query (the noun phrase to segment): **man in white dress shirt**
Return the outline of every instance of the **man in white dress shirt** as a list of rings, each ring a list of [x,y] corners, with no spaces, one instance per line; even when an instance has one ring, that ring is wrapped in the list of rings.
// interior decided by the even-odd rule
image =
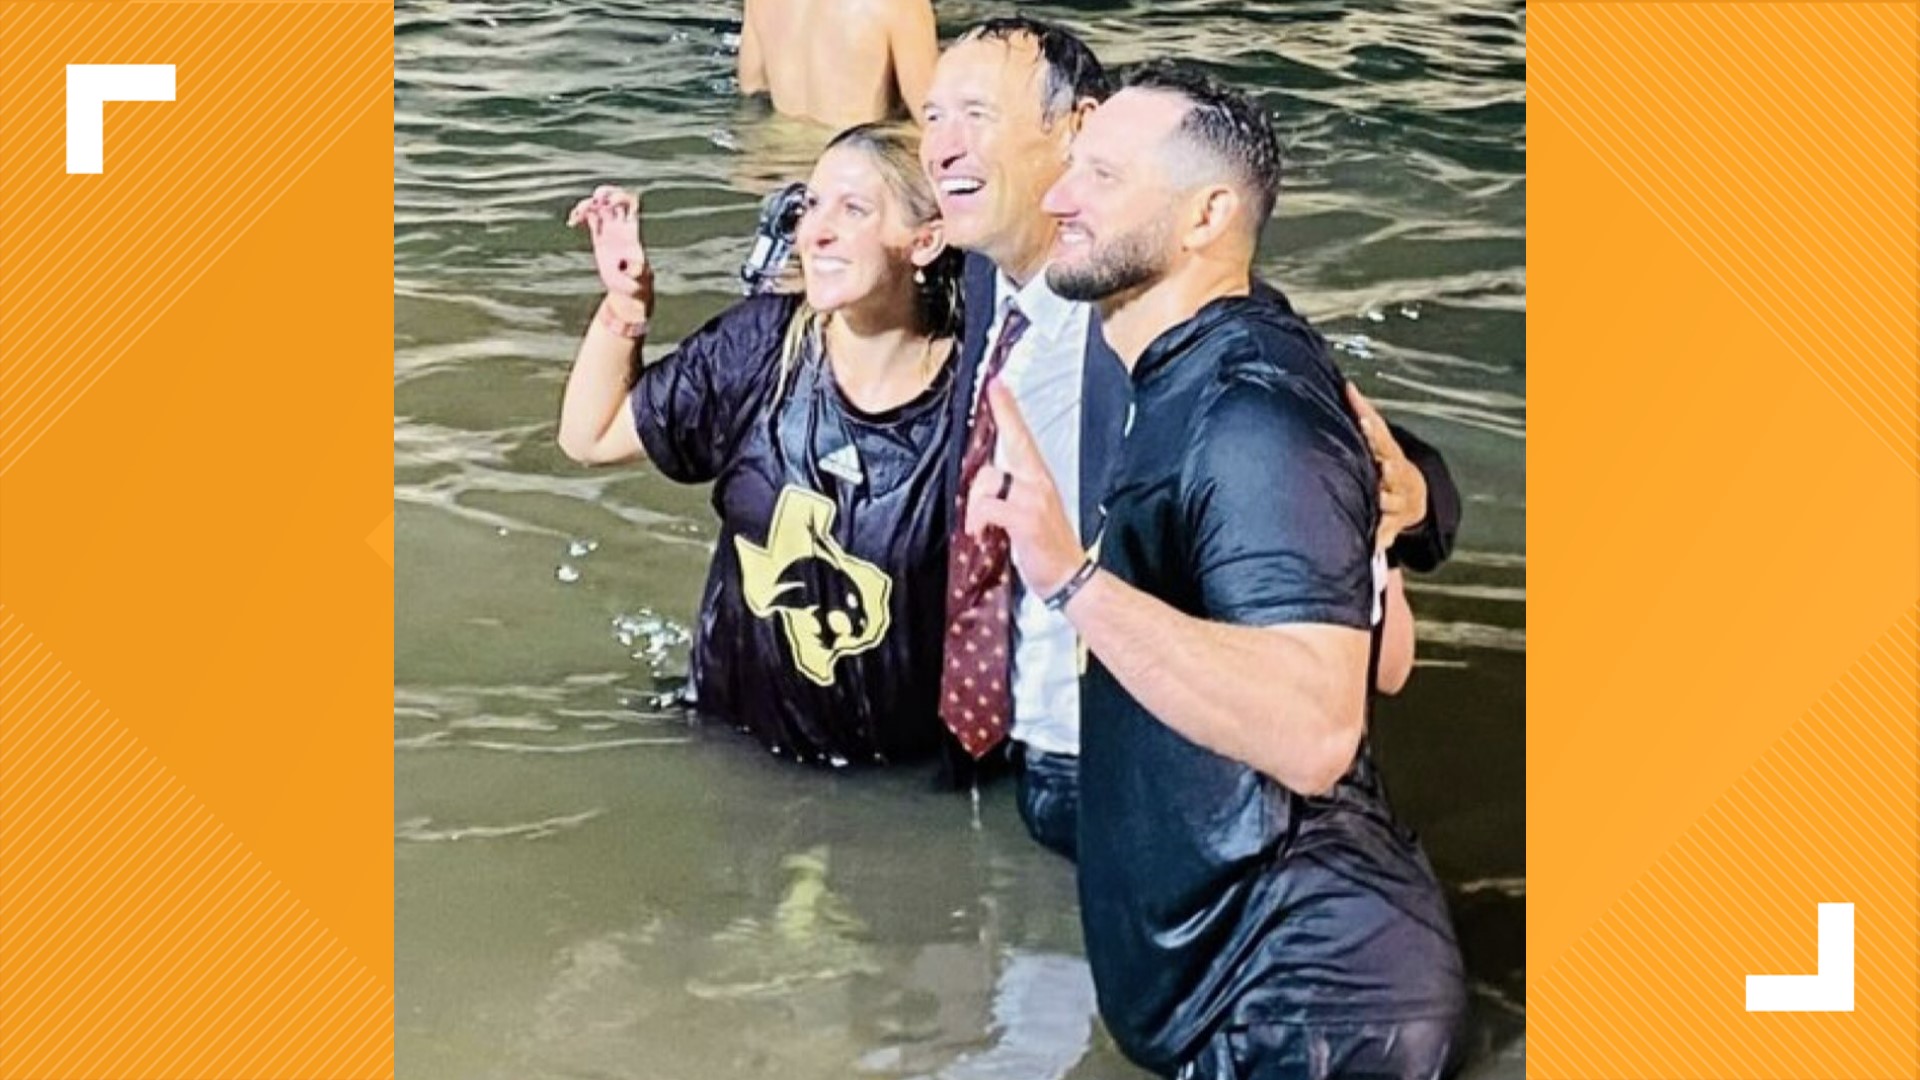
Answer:
[[[994,20],[968,31],[941,56],[926,105],[921,159],[936,187],[950,241],[972,252],[967,277],[968,323],[956,405],[970,421],[983,410],[984,361],[1001,360],[996,374],[1019,399],[1078,529],[1082,506],[1082,438],[1091,307],[1053,295],[1043,273],[1054,225],[1040,209],[1040,198],[1063,168],[1068,145],[1080,121],[1107,90],[1105,74],[1086,45],[1061,29],[1018,17]],[[1071,624],[1022,590],[1012,591],[1011,632],[1010,715],[999,717],[982,740],[966,745],[978,757],[996,749],[1002,737],[1012,735],[1020,767],[1020,808],[1030,832],[1046,846],[1069,856],[1073,849],[1075,780],[1079,722],[1077,643]],[[1013,312],[1024,327],[1011,348],[1001,350]],[[1112,362],[1114,388],[1125,395],[1124,370]],[[955,492],[965,489],[956,453]]]
[[[963,446],[951,455],[950,489],[960,501],[986,459],[999,457],[982,388],[996,378],[1012,390],[1083,544],[1097,544],[1106,471],[1124,432],[1130,391],[1126,369],[1104,341],[1091,305],[1064,300],[1049,289],[1044,271],[1056,226],[1041,207],[1042,196],[1064,171],[1069,144],[1088,114],[1109,91],[1108,77],[1084,42],[1060,27],[1019,16],[990,20],[964,33],[941,55],[927,96],[921,158],[939,199],[947,241],[971,253],[965,278],[967,318],[954,398]],[[1018,586],[1002,536],[978,540],[961,534],[965,505],[958,506],[950,567],[948,667],[942,682],[943,718],[975,759],[996,753],[1009,739],[1018,774],[1020,813],[1029,831],[1041,844],[1072,859],[1077,831],[1080,649],[1076,634],[1064,616]],[[1446,557],[1459,499],[1437,453],[1396,431],[1420,456],[1416,467],[1376,417],[1371,433],[1382,472],[1383,537],[1399,536],[1392,552],[1415,569],[1430,569]]]

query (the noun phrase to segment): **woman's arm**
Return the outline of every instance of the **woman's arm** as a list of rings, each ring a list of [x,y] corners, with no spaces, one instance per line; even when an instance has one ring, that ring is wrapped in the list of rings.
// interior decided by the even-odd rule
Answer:
[[[647,309],[631,299],[609,293],[583,338],[566,385],[561,409],[558,442],[565,455],[580,464],[603,465],[636,460],[644,456],[637,429],[629,413],[628,396],[639,367],[640,348],[645,337],[628,337],[608,325],[609,319],[629,323],[644,323]]]
[[[1397,568],[1389,572],[1386,586],[1380,657],[1376,673],[1376,689],[1383,694],[1396,695],[1403,689],[1411,674],[1415,657],[1415,631],[1413,615],[1406,596],[1403,571]]]
[[[597,465],[631,461],[644,456],[639,434],[627,407],[628,394],[638,373],[640,351],[652,305],[652,274],[640,238],[639,200],[632,193],[604,186],[574,207],[567,224],[587,227],[593,240],[596,265],[608,291],[581,343],[563,397],[557,442],[569,458],[584,464]]]

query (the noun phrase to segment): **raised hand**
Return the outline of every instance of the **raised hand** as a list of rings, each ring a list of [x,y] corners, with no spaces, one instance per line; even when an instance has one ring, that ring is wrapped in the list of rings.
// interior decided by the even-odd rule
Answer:
[[[601,186],[589,197],[576,204],[568,214],[567,223],[570,227],[586,227],[592,240],[597,270],[610,295],[638,301],[650,307],[652,274],[641,237],[640,199],[636,194],[613,186]]]
[[[1376,550],[1386,550],[1402,532],[1419,524],[1426,518],[1428,497],[1425,477],[1405,454],[1393,436],[1385,420],[1368,399],[1349,381],[1346,385],[1347,399],[1356,416],[1380,472],[1379,498],[1381,518],[1376,534]]]
[[[1029,591],[1046,598],[1059,590],[1080,567],[1086,556],[1066,515],[1059,492],[1011,391],[995,379],[986,387],[997,428],[1003,468],[990,464],[981,468],[968,494],[966,532],[977,537],[990,527],[1003,530],[1009,537],[1014,565]]]

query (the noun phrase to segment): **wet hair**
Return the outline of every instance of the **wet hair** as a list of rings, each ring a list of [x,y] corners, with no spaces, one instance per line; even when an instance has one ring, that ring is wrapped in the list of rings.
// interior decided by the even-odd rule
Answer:
[[[1112,85],[1102,65],[1087,44],[1073,33],[1057,25],[1028,17],[1016,15],[991,19],[972,27],[961,35],[960,41],[984,40],[1010,43],[1017,37],[1031,38],[1044,64],[1045,76],[1041,102],[1043,122],[1050,126],[1072,111],[1076,103],[1084,97],[1102,101],[1112,92]]]
[[[1120,89],[1141,89],[1179,95],[1191,105],[1175,134],[1188,146],[1224,166],[1250,199],[1251,223],[1256,239],[1275,208],[1283,169],[1278,141],[1267,114],[1249,96],[1193,66],[1169,60],[1155,60],[1131,66],[1121,74]]]
[[[917,226],[938,219],[939,209],[933,188],[918,158],[918,130],[906,124],[881,122],[860,124],[841,131],[828,142],[821,155],[845,147],[861,150],[866,153],[878,168],[893,195],[907,211],[911,221]]]
[[[919,129],[907,124],[884,122],[855,125],[836,134],[820,155],[844,147],[861,151],[875,164],[890,192],[916,227],[939,219],[939,211],[933,188],[918,158]],[[960,297],[964,254],[948,246],[930,263],[919,270],[925,281],[917,285],[918,326],[935,338],[953,337],[960,329]],[[789,324],[782,351],[782,373],[791,371],[803,347],[814,341],[820,329],[819,315],[803,301]]]

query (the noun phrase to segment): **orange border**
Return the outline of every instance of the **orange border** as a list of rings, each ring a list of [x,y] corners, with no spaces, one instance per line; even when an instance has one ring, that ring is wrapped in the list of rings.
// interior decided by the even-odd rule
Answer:
[[[0,193],[7,253],[0,261],[0,902],[0,1077],[392,1076],[391,522],[391,214],[392,8],[385,3],[8,4],[0,8]],[[175,64],[174,102],[107,104],[103,174],[65,174],[65,64]]]
[[[1528,1074],[1537,1077],[1913,1077],[1916,1072],[1916,518],[1920,416],[1916,410],[1916,6],[1548,3],[1529,10],[1530,481]],[[1856,1006],[1850,1013],[1747,1013],[1746,974],[1814,974],[1818,903],[1856,904]]]
[[[0,1011],[0,1076],[391,1075],[390,563],[390,7],[350,4],[0,6],[0,209],[9,243],[0,278]],[[1915,6],[1547,3],[1531,10],[1531,476],[1529,1073],[1544,1077],[1915,1075],[1915,309]],[[76,62],[179,64],[175,103],[109,106],[106,173],[64,176],[61,68]],[[1811,970],[1815,903],[1857,904],[1857,1009],[1847,1014],[1746,1014],[1743,976]]]

